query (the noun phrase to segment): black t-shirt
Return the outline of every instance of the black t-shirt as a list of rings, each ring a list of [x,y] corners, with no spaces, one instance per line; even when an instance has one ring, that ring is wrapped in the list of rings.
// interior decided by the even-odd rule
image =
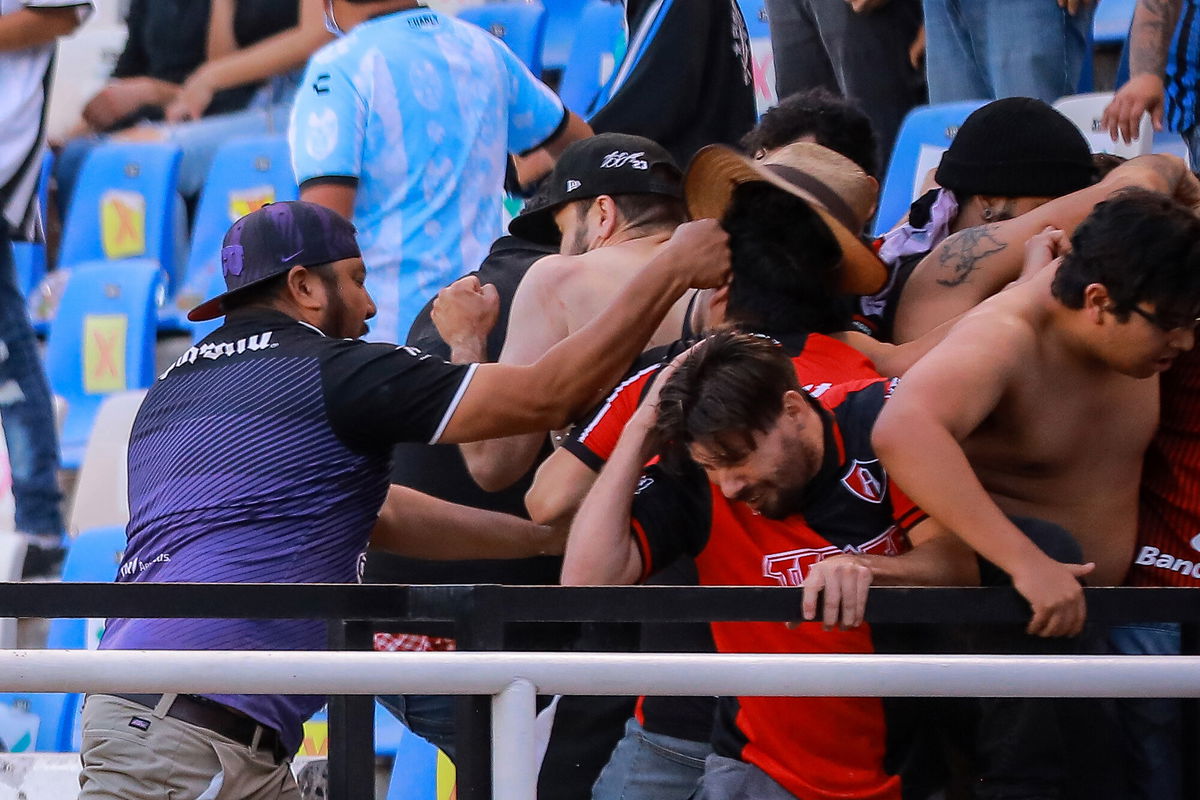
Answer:
[[[128,39],[112,73],[113,78],[145,76],[179,85],[206,60],[206,43],[210,12],[210,0],[133,0],[127,19]],[[234,21],[234,34],[239,47],[245,47],[296,25],[298,20],[297,3],[292,0],[237,0]],[[217,92],[206,111],[206,115],[235,111],[244,108],[259,85],[248,84]],[[114,130],[145,119],[162,119],[161,109],[146,107],[115,125]]]
[[[679,164],[685,166],[698,149],[712,143],[735,145],[757,122],[748,33],[736,0],[664,0],[660,12],[651,18],[655,5],[647,0],[630,0],[626,14],[632,42],[626,60],[634,59],[632,68],[611,99],[588,116],[595,133],[618,132],[640,135],[652,139],[668,150]],[[645,46],[638,46],[641,29],[648,33]],[[627,65],[623,63],[616,68],[618,76]]]
[[[459,504],[527,517],[523,498],[532,481],[533,469],[509,489],[494,493],[485,492],[477,486],[468,471],[457,446],[402,444],[394,449],[391,481]],[[373,551],[368,556],[364,581],[378,583],[454,584],[459,583],[557,584],[559,576],[561,557],[456,561],[428,561]],[[488,339],[488,355],[495,359],[502,349],[512,300],[520,281],[533,262],[557,250],[510,236],[495,241],[487,258],[474,274],[481,282],[495,284],[500,300],[500,316]],[[417,316],[408,335],[407,343],[425,352],[444,358],[449,358],[449,347],[441,338],[431,320],[432,298]]]

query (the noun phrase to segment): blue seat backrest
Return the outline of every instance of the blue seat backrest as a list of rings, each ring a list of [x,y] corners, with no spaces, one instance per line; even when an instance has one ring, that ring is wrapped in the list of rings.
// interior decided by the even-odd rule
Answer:
[[[183,255],[179,250],[179,215],[176,189],[180,152],[174,145],[138,143],[108,143],[96,147],[88,154],[80,171],[76,189],[64,225],[58,264],[67,268],[86,261],[114,261],[133,258],[144,258],[156,261],[173,278],[177,274]]]
[[[453,768],[447,757],[433,745],[407,729],[403,730],[396,748],[393,769],[386,796],[388,800],[434,800],[445,797],[451,797],[455,780]]]
[[[217,151],[201,194],[194,219],[190,251],[185,272],[170,310],[180,315],[208,298],[214,275],[220,276],[219,255],[224,235],[236,220],[267,203],[297,199],[298,191],[291,166],[289,148],[286,138],[281,136],[256,136],[235,139],[224,144]]]
[[[546,11],[546,17],[543,48],[541,57],[544,70],[565,69],[569,59],[572,45],[577,33],[583,30],[581,26],[582,13],[590,0],[542,0]]]
[[[161,288],[161,271],[156,262],[142,259],[119,263],[91,262],[72,269],[57,317],[50,331],[45,357],[46,371],[54,392],[66,399],[68,406],[60,439],[64,467],[78,467],[92,422],[103,398],[115,392],[148,387],[154,380],[156,328],[156,308]]]
[[[459,14],[460,18],[484,29],[503,41],[532,72],[539,78],[542,70],[541,56],[543,45],[546,18],[545,9],[539,2],[502,2],[485,4],[464,9]]]
[[[582,116],[586,116],[598,94],[616,68],[627,44],[623,6],[608,0],[590,0],[582,12],[558,92],[565,106]]]
[[[931,167],[936,167],[940,160],[940,153],[948,148],[962,123],[970,113],[987,101],[979,100],[916,107],[907,115],[900,128],[882,188],[874,233],[880,235],[893,227],[907,212],[914,198],[915,189],[924,178],[924,172]]]
[[[59,693],[0,693],[0,705],[9,707],[0,711],[0,743],[8,752],[66,752],[73,749],[71,745],[72,726],[79,704],[79,695]]]

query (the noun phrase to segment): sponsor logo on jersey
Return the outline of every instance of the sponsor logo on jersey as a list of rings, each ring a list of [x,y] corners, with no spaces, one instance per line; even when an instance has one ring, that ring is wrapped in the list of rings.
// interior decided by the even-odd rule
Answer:
[[[607,169],[618,168],[628,166],[634,169],[643,170],[649,170],[649,163],[642,157],[646,154],[642,151],[632,153],[623,151],[614,151],[605,156],[600,166],[601,169]]]
[[[850,491],[862,499],[872,503],[881,504],[886,494],[887,484],[887,475],[878,459],[873,459],[869,461],[861,461],[855,458],[851,463],[846,473],[841,479],[842,484]]]
[[[801,586],[814,565],[832,556],[844,553],[866,553],[891,556],[898,555],[904,551],[903,544],[904,534],[898,527],[892,526],[875,538],[857,546],[847,546],[841,549],[833,545],[820,548],[806,548],[765,555],[762,561],[763,576],[774,580],[783,586]]]
[[[159,380],[163,380],[175,369],[185,364],[193,364],[199,359],[215,360],[221,358],[278,347],[278,343],[270,341],[273,332],[268,331],[253,336],[240,338],[232,342],[216,342],[204,343],[191,347],[180,356],[163,374],[159,376]]]
[[[1197,533],[1190,541],[1190,546],[1195,550],[1200,551],[1200,533]]]
[[[121,577],[129,577],[145,571],[155,564],[166,563],[170,563],[171,557],[169,553],[162,553],[149,560],[143,560],[135,558],[122,564],[119,571]]]
[[[1176,557],[1168,553],[1163,552],[1158,548],[1150,546],[1143,546],[1135,560],[1136,565],[1171,571],[1193,578],[1200,578],[1200,560],[1190,560]],[[1199,534],[1192,542],[1192,546],[1196,547],[1196,538],[1200,538]]]

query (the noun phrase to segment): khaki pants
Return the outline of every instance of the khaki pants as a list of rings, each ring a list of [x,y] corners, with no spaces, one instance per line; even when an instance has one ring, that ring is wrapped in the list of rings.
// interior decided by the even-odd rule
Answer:
[[[270,752],[252,749],[214,732],[155,712],[133,702],[107,695],[89,695],[83,708],[82,763],[79,800],[288,800],[299,800],[300,795],[288,762],[276,765]]]

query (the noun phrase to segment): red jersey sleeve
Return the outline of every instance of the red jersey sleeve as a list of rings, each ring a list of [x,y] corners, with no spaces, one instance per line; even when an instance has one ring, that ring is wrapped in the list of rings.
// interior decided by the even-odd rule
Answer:
[[[646,391],[661,368],[661,364],[656,364],[635,373],[618,385],[604,402],[573,430],[563,447],[594,471],[599,472],[610,457],[626,424],[636,411]]]

